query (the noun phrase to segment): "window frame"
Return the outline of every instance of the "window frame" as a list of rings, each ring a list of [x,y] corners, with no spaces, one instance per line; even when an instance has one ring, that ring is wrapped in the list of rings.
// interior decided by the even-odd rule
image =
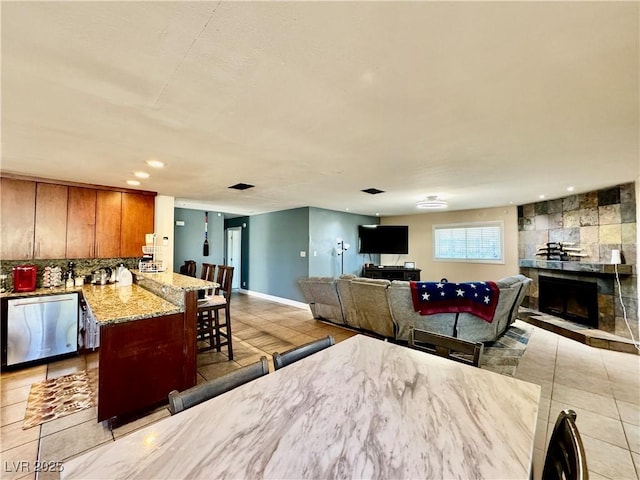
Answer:
[[[493,221],[471,222],[448,224],[436,224],[432,225],[432,244],[433,242],[432,257],[434,262],[448,262],[471,263],[496,264],[505,264],[504,233],[504,220],[495,220]],[[463,258],[458,258],[438,257],[437,252],[438,246],[436,234],[438,230],[447,230],[464,229],[481,228],[484,227],[498,227],[499,235],[500,255],[500,259]],[[465,239],[465,252],[468,252],[469,247]]]

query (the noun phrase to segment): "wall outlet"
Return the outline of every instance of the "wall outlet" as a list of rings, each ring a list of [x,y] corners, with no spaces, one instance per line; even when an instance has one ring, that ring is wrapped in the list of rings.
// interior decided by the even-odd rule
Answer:
[[[176,226],[185,226],[185,222],[183,221],[178,220],[177,222],[176,220]]]
[[[300,257],[304,258],[305,256],[306,258],[306,251],[300,251]]]

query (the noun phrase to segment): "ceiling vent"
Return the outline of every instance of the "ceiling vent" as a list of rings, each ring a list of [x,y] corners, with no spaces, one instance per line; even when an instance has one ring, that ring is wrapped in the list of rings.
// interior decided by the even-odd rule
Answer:
[[[244,190],[255,187],[254,186],[254,185],[243,183],[237,183],[237,184],[227,187],[231,189],[242,190]]]
[[[376,188],[369,188],[367,189],[361,190],[362,192],[374,195],[382,193],[386,193],[382,190],[380,190]]]

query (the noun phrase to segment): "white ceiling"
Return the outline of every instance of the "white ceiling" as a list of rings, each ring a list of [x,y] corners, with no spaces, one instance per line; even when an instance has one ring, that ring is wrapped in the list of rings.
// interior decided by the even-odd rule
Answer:
[[[2,171],[78,182],[125,187],[134,170],[146,169],[153,175],[138,188],[176,197],[177,205],[196,205],[233,214],[251,214],[304,206],[382,215],[418,213],[415,202],[437,193],[455,210],[535,202],[542,193],[551,199],[567,195],[567,185],[581,192],[637,180],[639,173],[639,2],[222,2],[2,2]],[[168,164],[163,171],[150,171],[143,162],[154,157]],[[240,181],[256,185],[243,193],[226,188]],[[359,191],[373,186],[387,192],[373,197]]]

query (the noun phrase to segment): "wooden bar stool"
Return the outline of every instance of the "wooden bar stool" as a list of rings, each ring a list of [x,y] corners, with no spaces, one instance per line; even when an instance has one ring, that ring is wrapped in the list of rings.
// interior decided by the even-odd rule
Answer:
[[[199,303],[198,308],[197,335],[198,340],[209,344],[198,349],[199,352],[215,349],[220,353],[222,346],[227,346],[229,360],[233,359],[231,324],[230,311],[230,302],[232,290],[232,283],[234,267],[230,266],[220,265],[218,268],[218,275],[217,282],[220,286],[215,294],[207,298],[206,301]],[[222,322],[220,319],[220,311],[224,309],[224,317]]]

